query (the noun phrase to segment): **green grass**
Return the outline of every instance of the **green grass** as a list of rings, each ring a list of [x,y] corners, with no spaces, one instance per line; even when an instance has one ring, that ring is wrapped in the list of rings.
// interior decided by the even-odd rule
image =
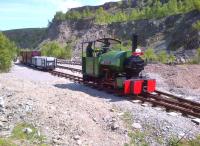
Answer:
[[[191,140],[179,139],[175,137],[173,137],[169,140],[168,145],[171,146],[200,146],[200,135],[195,138]]]
[[[33,125],[26,123],[20,123],[16,125],[13,130],[10,137],[8,138],[0,138],[0,146],[19,146],[17,145],[24,146],[46,146],[48,145],[44,143],[45,137],[41,135],[38,135],[38,131]],[[29,128],[33,131],[29,133],[25,133],[24,130],[25,128]]]
[[[128,136],[130,137],[130,142],[128,145],[127,143],[123,145],[126,146],[148,146],[148,144],[145,139],[145,133],[140,131],[135,131],[133,132],[129,132]]]
[[[130,112],[125,112],[122,118],[124,122],[126,127],[130,129],[131,127],[131,123],[132,125],[133,120],[132,116]]]
[[[33,143],[43,144],[42,143],[44,142],[45,138],[44,136],[38,135],[38,131],[33,125],[25,123],[21,123],[17,125],[16,125],[13,130],[12,132],[12,136],[10,136],[14,139],[23,140],[27,140]],[[29,133],[25,133],[23,130],[26,128],[30,128],[32,131],[32,132],[28,134]]]
[[[12,141],[8,139],[0,138],[0,146],[18,146],[12,142]]]

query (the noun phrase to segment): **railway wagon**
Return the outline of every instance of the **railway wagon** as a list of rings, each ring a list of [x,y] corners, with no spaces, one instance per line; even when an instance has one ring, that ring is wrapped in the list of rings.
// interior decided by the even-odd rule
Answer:
[[[57,64],[57,59],[53,57],[51,57],[41,56],[41,52],[39,51],[21,51],[20,54],[20,62],[23,64],[44,70],[54,70],[56,68]]]
[[[32,57],[37,56],[41,56],[41,52],[39,51],[21,51],[20,54],[20,62],[27,65],[31,65],[32,63]]]
[[[139,95],[145,92],[149,92],[150,93],[155,91],[156,86],[156,82],[155,80],[142,75],[141,73],[145,65],[144,61],[141,57],[142,53],[140,49],[137,49],[137,35],[133,35],[132,42],[132,50],[125,51],[121,50],[117,50],[114,48],[110,49],[109,44],[120,43],[121,45],[121,41],[115,39],[109,38],[105,38],[92,41],[88,42],[83,42],[82,49],[82,70],[83,78],[84,82],[94,82],[101,86],[108,88],[112,88],[120,90],[123,90],[124,94],[128,95],[129,94]],[[95,49],[95,45],[99,42],[104,44],[101,49]],[[89,45],[86,50],[86,56],[83,56],[84,52],[83,47],[85,43]],[[92,43],[93,45],[93,49],[90,48]]]
[[[56,68],[57,64],[57,59],[53,57],[39,56],[34,56],[36,57],[32,57],[32,66],[33,66],[37,68],[45,70],[54,70]]]

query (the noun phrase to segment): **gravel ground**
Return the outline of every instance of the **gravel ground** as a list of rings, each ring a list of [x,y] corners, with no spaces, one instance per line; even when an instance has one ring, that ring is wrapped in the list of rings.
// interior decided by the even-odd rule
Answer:
[[[157,88],[160,90],[165,91],[182,96],[184,98],[185,98],[199,102],[200,102],[200,65],[180,65],[172,66],[160,64],[151,64],[145,67],[145,71],[149,77],[155,78],[157,81]]]
[[[130,141],[129,137],[127,136],[128,130],[141,131],[145,136],[145,140],[151,145],[166,145],[170,138],[177,137],[192,138],[200,134],[200,126],[192,122],[190,118],[183,117],[177,113],[174,117],[161,108],[157,107],[151,107],[151,105],[131,102],[121,97],[113,96],[102,91],[98,91],[89,87],[73,83],[65,79],[52,76],[48,73],[35,70],[19,65],[15,65],[9,73],[0,74],[0,135],[8,136],[15,123],[24,121],[35,124],[47,138],[47,142],[53,145],[59,145],[68,146],[76,145],[109,146],[121,146]],[[158,77],[158,87],[170,91],[170,86],[165,83],[166,79],[155,72],[159,72],[160,66],[156,67],[153,73],[149,74],[151,76]],[[124,115],[128,115],[131,120],[127,127],[127,120],[124,120]],[[151,69],[146,68],[146,72]]]

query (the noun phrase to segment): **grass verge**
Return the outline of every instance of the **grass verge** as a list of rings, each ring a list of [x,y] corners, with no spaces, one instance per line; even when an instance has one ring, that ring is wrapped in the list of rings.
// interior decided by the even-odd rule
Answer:
[[[24,146],[47,146],[44,141],[45,141],[45,137],[42,135],[40,135],[40,133],[33,125],[26,123],[19,123],[14,127],[10,137],[8,138],[0,138],[0,146],[19,146],[17,145]],[[29,132],[25,131],[25,129],[29,129]]]

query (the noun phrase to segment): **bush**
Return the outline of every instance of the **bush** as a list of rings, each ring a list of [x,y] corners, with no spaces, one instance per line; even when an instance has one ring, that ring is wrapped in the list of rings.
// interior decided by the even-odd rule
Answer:
[[[167,55],[166,51],[161,51],[157,56],[158,61],[162,63],[167,63],[168,59],[168,55]]]
[[[11,66],[12,60],[16,57],[17,49],[14,43],[12,42],[0,32],[0,71],[7,71],[9,70]]]
[[[175,62],[176,58],[173,54],[170,54],[168,57],[168,62],[169,64],[173,64]]]
[[[195,55],[191,63],[194,64],[199,64],[200,62],[200,48],[198,48],[197,51],[196,57]]]
[[[144,58],[147,62],[156,61],[157,58],[155,53],[153,49],[151,48],[147,48],[149,49],[145,50],[143,57],[143,60]]]
[[[57,42],[50,42],[45,44],[41,47],[41,51],[42,55],[46,56],[50,56],[62,59],[71,59],[71,46],[72,45],[68,44],[64,47],[60,46]]]
[[[192,25],[194,29],[198,30],[199,32],[200,30],[200,20],[197,21],[197,22]]]

